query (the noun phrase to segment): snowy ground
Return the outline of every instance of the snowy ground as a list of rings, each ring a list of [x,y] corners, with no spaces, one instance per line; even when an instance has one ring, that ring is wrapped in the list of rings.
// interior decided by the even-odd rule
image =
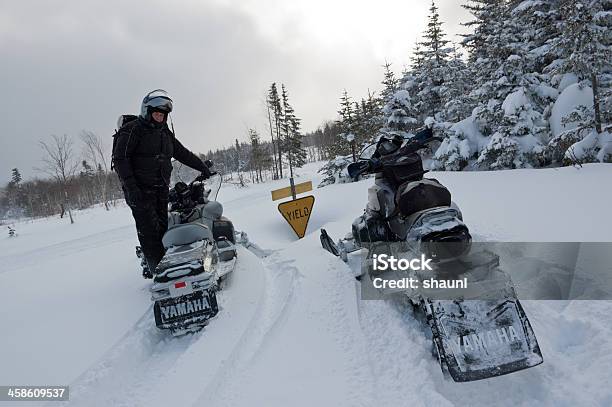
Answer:
[[[16,225],[18,238],[0,237],[0,385],[71,384],[71,406],[297,406],[512,405],[612,405],[612,393],[609,382],[612,359],[612,302],[598,301],[551,302],[525,301],[524,305],[540,342],[545,363],[535,368],[486,381],[458,384],[444,379],[432,354],[424,328],[402,304],[379,301],[360,301],[358,288],[346,265],[320,248],[318,230],[324,226],[334,237],[347,233],[353,218],[362,212],[370,179],[357,183],[331,186],[313,191],[315,206],[306,237],[298,242],[270,199],[270,190],[286,185],[286,180],[241,189],[227,184],[219,195],[229,217],[270,255],[262,259],[241,248],[238,266],[220,297],[221,312],[203,332],[175,339],[155,329],[146,282],[140,276],[133,250],[137,238],[128,209],[121,206],[108,212],[98,208],[78,213],[75,226],[54,218]],[[612,192],[607,186],[612,176],[612,166],[603,164],[561,169],[432,174],[451,189],[473,233],[481,239],[515,241],[612,241],[612,218],[607,214]],[[301,170],[301,180],[319,181],[315,164]]]

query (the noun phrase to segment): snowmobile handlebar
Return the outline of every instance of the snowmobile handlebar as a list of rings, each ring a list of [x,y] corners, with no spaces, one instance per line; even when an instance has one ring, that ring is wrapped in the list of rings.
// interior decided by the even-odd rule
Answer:
[[[381,157],[375,154],[375,155],[368,159],[358,161],[350,164],[347,168],[348,173],[351,178],[355,179],[361,175],[371,173],[369,174],[380,172],[384,169],[384,162]],[[443,138],[431,136],[426,138],[418,140],[412,140],[407,144],[399,149],[396,153],[400,155],[404,155],[413,154],[422,149],[427,148],[428,144],[435,140],[441,142]]]
[[[206,180],[215,175],[217,175],[217,172],[211,171],[210,175],[206,174],[203,173],[199,175],[189,184],[190,186],[196,183],[197,182],[201,182]]]
[[[440,142],[444,140],[440,137],[436,137],[432,136],[422,140],[414,141],[413,142],[408,144],[402,148],[402,152],[407,154],[416,152],[427,147],[430,142],[434,141],[438,141]]]
[[[203,173],[194,178],[189,184],[182,182],[177,182],[169,192],[169,201],[171,210],[176,211],[188,211],[193,209],[197,203],[203,203],[208,197],[212,189],[205,189],[205,185],[201,183],[218,173],[211,171],[208,175]],[[213,165],[209,165],[210,168]]]

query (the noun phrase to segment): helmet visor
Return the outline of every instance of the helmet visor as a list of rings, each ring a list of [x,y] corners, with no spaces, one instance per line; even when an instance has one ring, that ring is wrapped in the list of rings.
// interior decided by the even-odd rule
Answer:
[[[161,111],[167,113],[171,113],[173,106],[172,100],[164,90],[159,89],[149,93],[143,100],[143,106],[151,109]]]
[[[166,113],[170,113],[172,110],[172,100],[165,98],[158,97],[152,99],[145,104],[145,105],[151,109],[161,111]]]

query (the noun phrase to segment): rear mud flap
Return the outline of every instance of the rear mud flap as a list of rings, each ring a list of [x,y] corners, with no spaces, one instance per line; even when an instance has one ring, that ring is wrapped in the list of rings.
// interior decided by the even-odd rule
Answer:
[[[544,361],[533,330],[518,299],[512,298],[491,300],[423,300],[422,304],[433,334],[433,339],[443,370],[447,370],[454,381],[463,382],[478,380],[503,375],[538,365]]]
[[[218,307],[215,290],[210,289],[183,296],[156,301],[153,307],[156,325],[160,329],[169,329],[173,335],[178,336],[189,332],[193,332],[205,326],[210,318],[214,317],[218,312]]]

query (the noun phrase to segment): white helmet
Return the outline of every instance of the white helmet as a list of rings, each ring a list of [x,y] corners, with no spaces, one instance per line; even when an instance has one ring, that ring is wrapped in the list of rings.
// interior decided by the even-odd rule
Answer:
[[[151,113],[155,111],[161,112],[167,114],[171,112],[173,107],[173,102],[166,91],[161,89],[156,90],[152,91],[145,96],[142,102],[141,108],[141,112],[140,116],[147,121],[151,121]]]

